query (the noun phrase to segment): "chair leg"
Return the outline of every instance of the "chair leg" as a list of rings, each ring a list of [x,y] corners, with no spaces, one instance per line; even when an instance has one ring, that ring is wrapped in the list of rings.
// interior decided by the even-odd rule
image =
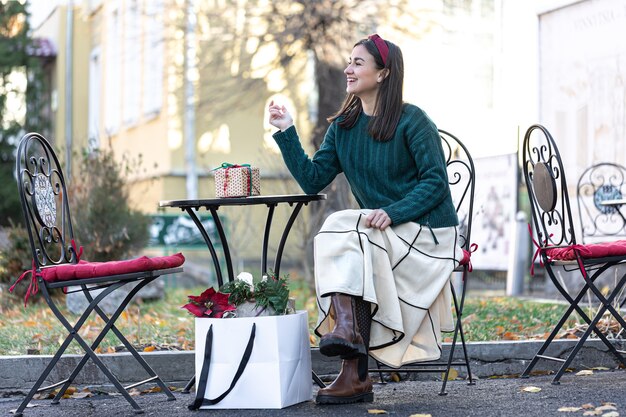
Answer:
[[[121,303],[118,308],[110,318],[105,314],[94,300],[87,288],[83,286],[83,291],[90,304],[88,311],[95,310],[105,323],[105,327],[92,343],[91,348],[92,352],[96,349],[107,334],[111,330],[148,374],[150,378],[125,388],[125,390],[152,381],[156,382],[170,401],[175,400],[174,396],[169,389],[161,379],[121,333],[114,324],[138,291],[157,277],[141,281],[138,285],[133,288]],[[75,368],[63,387],[57,394],[53,400],[53,404],[58,403],[60,399],[64,394],[66,390],[87,362],[90,356],[86,354]],[[119,288],[124,285],[115,288]]]
[[[564,296],[574,307],[578,313],[589,326],[591,322],[591,320],[580,307],[578,304],[588,289],[592,291],[597,298],[609,311],[624,328],[626,328],[626,323],[621,316],[611,305],[612,301],[619,292],[626,282],[626,275],[623,276],[618,284],[614,288],[610,297],[610,301],[606,299],[593,283],[605,270],[612,266],[607,264],[596,271],[592,277],[587,279],[583,288],[579,293],[576,300],[572,300],[565,290],[559,284],[557,286]],[[592,330],[605,345],[612,354],[621,362],[623,366],[626,366],[626,360],[624,357],[606,337],[601,331],[594,326]]]
[[[611,304],[615,297],[626,281],[626,274],[620,281],[620,282],[611,293],[609,297],[605,298],[594,284],[588,284],[593,292],[597,295],[602,305],[592,320],[588,325],[587,329],[584,333],[555,376],[552,382],[552,384],[558,385],[560,378],[572,361],[579,350],[580,350],[592,331],[599,332],[596,326],[606,311],[610,308],[612,309]],[[619,359],[624,363],[624,359],[609,341],[610,346],[614,349],[617,354]]]
[[[78,331],[89,316],[94,307],[111,292],[115,289],[120,287],[123,283],[119,283],[111,286],[101,293],[88,307],[73,327],[70,324],[57,307],[55,303],[50,296],[43,280],[40,280],[39,285],[44,297],[52,311],[69,333],[61,346],[51,361],[16,411],[15,416],[21,416],[24,410],[32,399],[35,393],[45,390],[50,389],[62,384],[65,386],[60,390],[63,394],[74,378],[69,378],[60,382],[41,389],[39,388],[57,363],[61,356],[70,344],[72,340],[76,340],[86,353],[101,370],[124,397],[134,409],[136,413],[142,413],[143,411],[132,397],[128,393],[116,378],[102,362],[79,334]],[[77,366],[75,370],[79,371],[82,366]]]
[[[195,385],[196,379],[195,374],[188,382],[182,391],[182,393],[186,394],[190,393],[191,388]]]
[[[614,289],[608,299],[604,297],[594,284],[595,279],[612,265],[606,265],[597,270],[591,278],[587,279],[585,285],[579,292],[575,298],[572,298],[560,284],[553,274],[551,270],[548,271],[551,279],[558,290],[570,304],[563,316],[520,377],[527,378],[529,374],[540,358],[564,362],[551,383],[558,384],[561,377],[592,331],[602,340],[609,350],[622,364],[626,366],[626,359],[596,326],[599,321],[606,310],[609,310],[622,326],[626,328],[626,323],[611,305],[614,299],[626,282],[626,275],[624,275],[618,284]],[[588,328],[565,360],[545,356],[544,353],[558,332],[574,310],[575,310],[587,324]],[[578,304],[589,288],[603,305],[592,321]]]
[[[467,270],[464,270],[463,275],[463,287],[460,304],[457,299],[456,292],[451,281],[450,283],[456,318],[456,323],[454,331],[453,339],[450,350],[442,383],[442,387],[439,395],[443,396],[447,395],[446,388],[458,337],[460,337],[464,356],[464,364],[467,370],[469,381],[468,385],[475,385],[472,375],[465,340],[462,324],[462,312],[465,300],[467,277]]]
[[[139,284],[131,291],[115,313],[109,319],[99,306],[96,306],[95,309],[98,314],[108,326],[110,325],[110,329],[122,343],[128,351],[144,369],[150,378],[133,385],[136,386],[149,382],[154,381],[161,389],[164,394],[168,397],[168,401],[172,401],[176,399],[169,388],[132,345],[119,330],[114,324],[117,320],[125,308],[135,295],[138,292],[146,285],[153,281],[156,277],[144,281]],[[108,331],[105,327],[102,332]],[[88,300],[91,296],[89,293]]]

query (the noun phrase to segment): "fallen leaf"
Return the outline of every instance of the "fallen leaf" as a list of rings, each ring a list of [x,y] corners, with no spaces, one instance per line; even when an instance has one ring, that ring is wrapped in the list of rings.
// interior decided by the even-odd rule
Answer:
[[[590,368],[594,370],[605,371],[610,369],[606,367],[604,367],[598,366],[600,367],[596,367]]]
[[[30,403],[26,405],[26,408],[31,408],[39,406],[37,405],[39,404],[34,404]],[[14,414],[17,412],[17,409],[11,409],[9,412],[9,413]]]
[[[606,404],[602,406],[596,408],[597,411],[611,411],[616,410],[618,409],[614,406],[610,404]]]
[[[583,414],[583,416],[598,416],[602,415],[603,412],[601,411],[592,410],[588,411],[585,411]]]
[[[155,350],[157,348],[154,346],[148,346],[143,349],[144,352],[151,352]]]
[[[602,402],[601,404],[604,406],[608,405],[611,406],[615,406],[618,404],[611,402]]]
[[[585,404],[580,407],[583,409],[592,410],[590,409],[595,409],[595,406],[593,404],[589,403]]]
[[[502,337],[502,339],[507,340],[517,340],[519,339],[519,335],[516,334],[511,332],[505,332]]]
[[[473,320],[477,318],[477,315],[473,313],[467,316],[462,320],[462,324],[467,324]]]
[[[610,412],[602,414],[603,417],[618,417],[621,415],[618,412],[614,411],[610,411]]]
[[[541,388],[533,386],[528,386],[521,389],[523,390],[521,391],[533,393],[540,392],[541,390]]]
[[[448,374],[448,376],[447,380],[449,381],[456,380],[458,376],[458,371],[454,370],[456,369],[451,368]],[[445,375],[445,371],[443,374],[442,372],[442,380]]]
[[[582,370],[578,372],[574,375],[581,376],[586,376],[593,375],[593,370]]]
[[[91,397],[94,395],[90,392],[86,392],[85,391],[81,392],[77,392],[71,395],[71,398],[77,399]]]
[[[384,410],[378,409],[369,409],[368,412],[368,414],[388,414],[388,412]]]
[[[556,411],[563,412],[576,412],[582,409],[580,408],[582,407],[561,407]]]
[[[497,335],[501,335],[505,333],[505,328],[502,326],[496,326],[494,330]]]
[[[396,372],[392,372],[391,375],[391,380],[394,382],[400,382],[401,380],[401,379],[400,375]]]
[[[432,415],[430,414],[413,414],[408,417],[432,417]]]

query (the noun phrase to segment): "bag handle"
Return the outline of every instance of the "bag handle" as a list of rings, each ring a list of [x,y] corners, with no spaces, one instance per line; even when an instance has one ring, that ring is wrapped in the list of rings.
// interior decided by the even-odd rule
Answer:
[[[211,359],[213,335],[212,324],[209,328],[206,339],[203,363],[197,387],[196,397],[193,403],[187,407],[191,410],[196,410],[205,405],[213,405],[218,403],[230,393],[237,383],[246,367],[251,355],[254,343],[256,328],[256,323],[253,324],[250,337],[236,373],[229,387],[224,393],[213,399],[203,398],[206,390]]]

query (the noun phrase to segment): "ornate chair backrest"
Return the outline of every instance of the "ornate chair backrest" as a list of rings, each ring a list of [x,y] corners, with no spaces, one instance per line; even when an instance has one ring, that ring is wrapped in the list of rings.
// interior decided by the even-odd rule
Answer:
[[[602,201],[606,200],[623,199],[626,195],[626,167],[612,163],[599,163],[586,169],[579,179],[577,187],[577,199],[581,230],[581,238],[584,244],[586,240],[595,240],[608,237],[626,236],[626,221],[616,206],[601,205]]]
[[[561,157],[555,142],[546,128],[540,125],[533,125],[526,132],[523,144],[523,170],[531,208],[533,225],[538,235],[537,240],[541,247],[549,246],[568,246],[576,243],[566,180]]]
[[[473,210],[475,179],[475,174],[474,163],[468,150],[458,138],[446,131],[439,129],[443,149],[447,167],[448,180],[455,207],[459,221],[459,229],[460,245],[463,249],[470,250],[470,240]]]
[[[55,153],[49,142],[42,135],[35,133],[28,133],[21,140],[18,147],[16,165],[18,187],[25,221],[25,226],[28,232],[35,267],[39,269],[46,266],[77,262],[77,257],[73,240],[73,233],[70,215],[66,185],[61,166]]]

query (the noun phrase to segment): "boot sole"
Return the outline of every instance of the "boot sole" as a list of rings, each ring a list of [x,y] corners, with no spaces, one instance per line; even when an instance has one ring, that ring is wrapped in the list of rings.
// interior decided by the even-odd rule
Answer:
[[[355,357],[360,354],[366,355],[365,345],[361,344],[355,344],[348,342],[344,339],[338,338],[328,338],[320,341],[319,346],[320,353],[326,356],[336,356]]]
[[[365,393],[357,394],[350,396],[341,396],[319,395],[316,398],[316,403],[324,405],[325,404],[348,404],[362,402],[373,402],[374,398],[373,392],[369,392]]]

